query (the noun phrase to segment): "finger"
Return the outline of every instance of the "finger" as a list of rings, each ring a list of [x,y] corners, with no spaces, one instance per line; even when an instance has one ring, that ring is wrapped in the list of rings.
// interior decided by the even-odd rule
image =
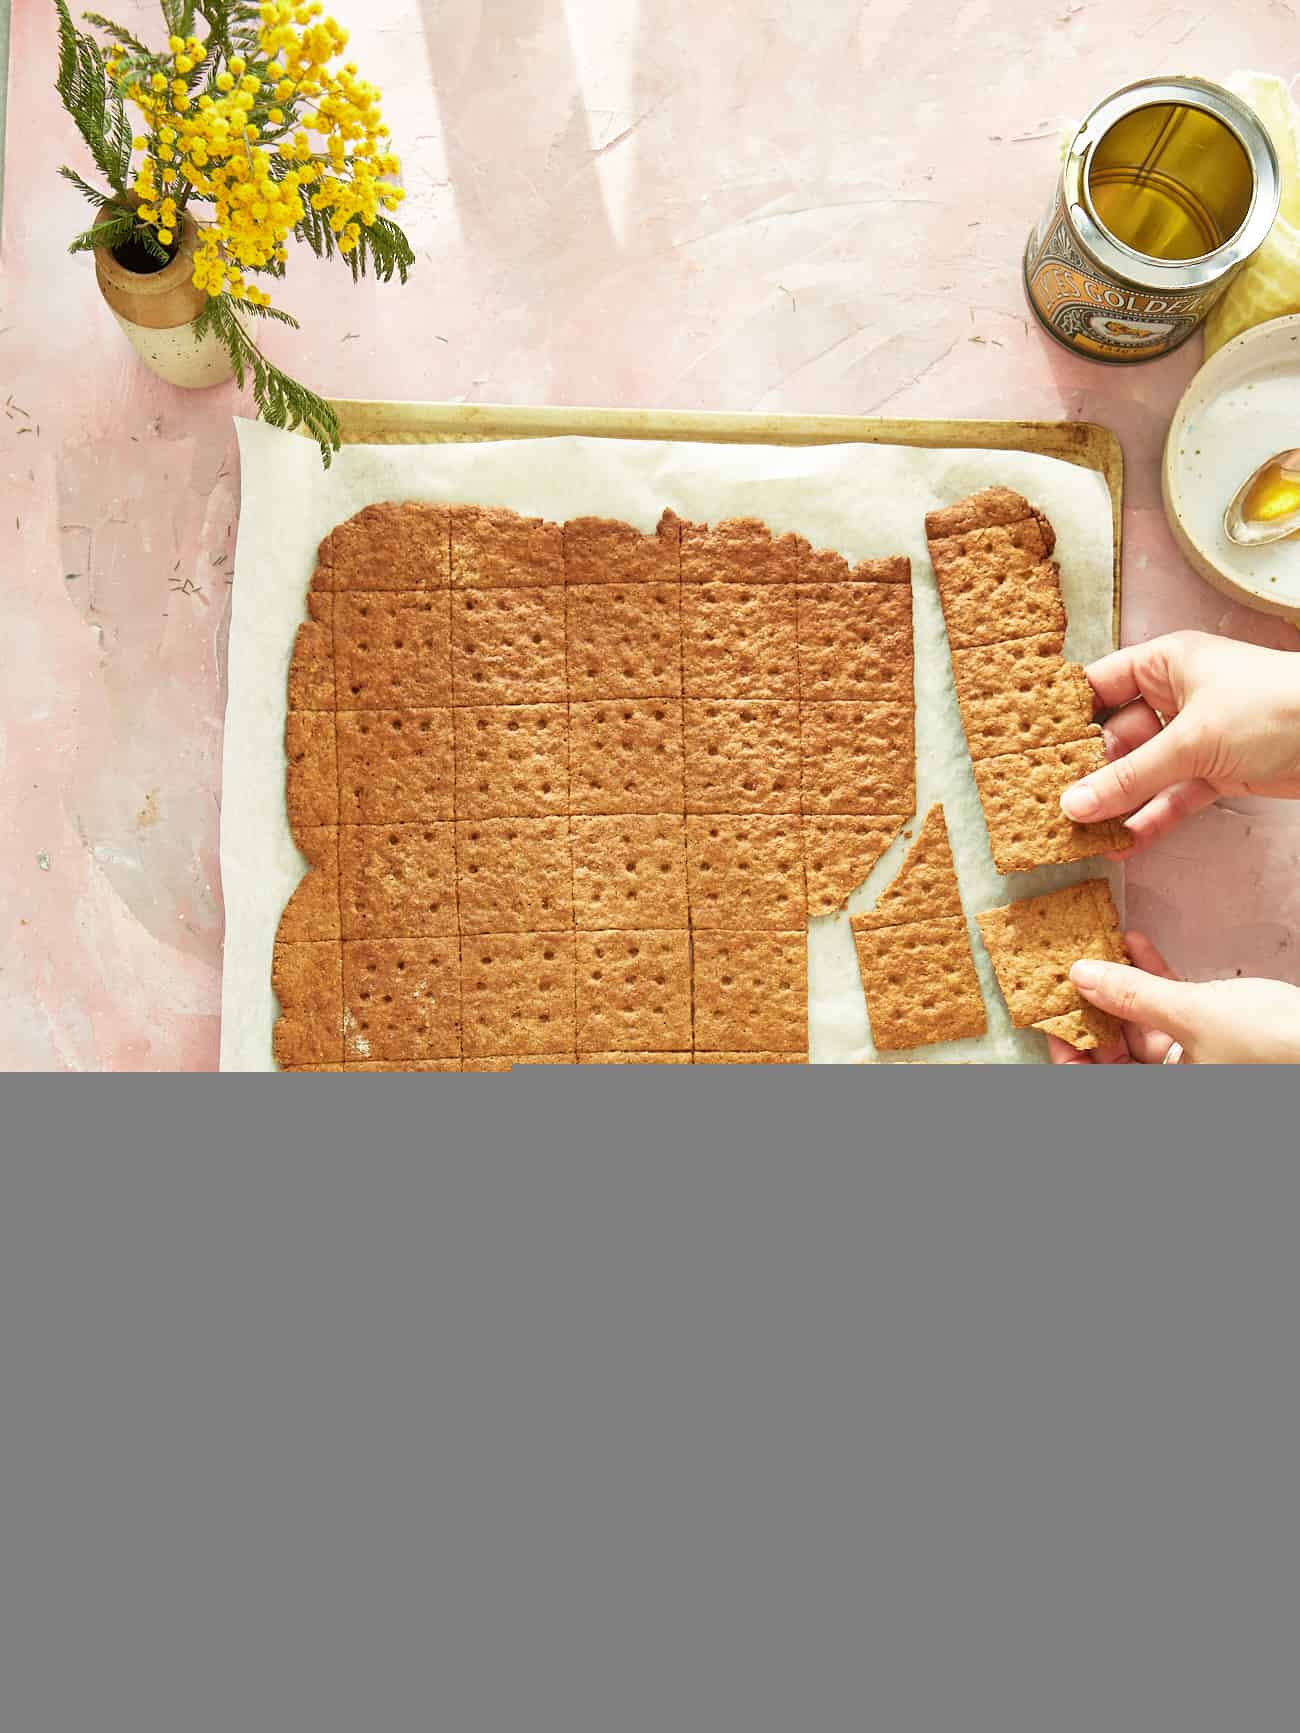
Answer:
[[[1111,1065],[1130,1062],[1130,1052],[1127,1040],[1123,1036],[1115,1042],[1094,1051],[1093,1062],[1097,1064]]]
[[[1138,700],[1113,713],[1101,727],[1109,761],[1127,755],[1157,736],[1162,731],[1162,724],[1153,709],[1144,700]]]
[[[1177,721],[1132,752],[1102,767],[1064,791],[1059,804],[1067,816],[1079,822],[1093,822],[1136,812],[1164,790],[1186,778],[1190,764],[1190,750],[1184,746],[1184,734]]]
[[[1157,638],[1147,642],[1120,649],[1088,665],[1085,671],[1102,710],[1113,710],[1140,697],[1147,699],[1155,708],[1170,713],[1175,710],[1168,672],[1168,639]]]
[[[1124,935],[1126,947],[1134,965],[1148,973],[1157,975],[1169,980],[1178,980],[1182,979],[1151,940],[1139,930],[1129,929]]]
[[[1069,979],[1085,999],[1126,1023],[1134,1023],[1144,1029],[1159,1030],[1180,1040],[1192,1040],[1201,995],[1195,985],[1148,973],[1137,967],[1086,959],[1074,964]]]
[[[1218,799],[1216,792],[1204,779],[1192,778],[1175,784],[1163,790],[1144,806],[1124,820],[1124,826],[1134,840],[1127,854],[1149,846],[1168,834],[1184,820],[1204,810]]]
[[[1048,1046],[1049,1062],[1054,1065],[1088,1064],[1092,1062],[1091,1055],[1080,1051],[1056,1036],[1048,1034],[1046,1038]]]

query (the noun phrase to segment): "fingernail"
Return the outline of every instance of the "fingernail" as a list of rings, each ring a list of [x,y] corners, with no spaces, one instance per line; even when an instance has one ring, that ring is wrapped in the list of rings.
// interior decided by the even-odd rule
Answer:
[[[1061,807],[1068,817],[1080,821],[1086,820],[1096,813],[1100,805],[1099,796],[1085,783],[1078,783],[1064,791],[1059,799]]]
[[[1070,979],[1075,986],[1087,990],[1095,989],[1100,986],[1102,978],[1102,966],[1095,961],[1084,960],[1074,963],[1070,971]]]

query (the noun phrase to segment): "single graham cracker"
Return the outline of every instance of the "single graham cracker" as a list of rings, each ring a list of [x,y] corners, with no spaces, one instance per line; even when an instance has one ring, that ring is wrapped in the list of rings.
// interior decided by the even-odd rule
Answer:
[[[338,797],[341,803],[341,821],[346,824],[402,822],[418,823],[453,818],[455,782],[452,711],[445,709],[342,712],[338,712]]]
[[[800,694],[804,700],[854,700],[869,693],[873,701],[912,704],[914,695],[914,663],[911,589],[909,585],[847,582],[796,586],[798,610],[798,663]]]
[[[1086,738],[1093,724],[1093,692],[1081,664],[1063,660],[1057,640],[1049,635],[954,651],[952,657],[957,695],[972,760]]]
[[[806,813],[840,813],[869,817],[912,812],[915,808],[915,707],[847,702],[804,702],[800,708],[800,736],[802,767],[802,810]]]
[[[683,931],[581,932],[577,935],[577,1029],[579,1050],[622,1052],[690,1051],[692,1043],[691,1002],[691,934]]]
[[[686,826],[691,926],[696,930],[791,930],[804,924],[807,918],[802,831],[797,815],[714,815],[688,815]]]
[[[457,589],[563,585],[565,578],[562,526],[522,516],[506,509],[469,505],[452,506],[450,515],[451,585]]]
[[[281,1067],[340,1063],[343,1057],[343,1029],[344,1019],[340,944],[333,942],[276,943],[273,948],[272,985],[281,1011],[273,1033],[274,1058]]]
[[[958,883],[943,807],[937,804],[930,808],[894,880],[882,891],[874,908],[851,917],[855,932],[869,932],[889,926],[913,924],[937,920],[964,918]]]
[[[513,705],[455,708],[456,813],[460,817],[546,816],[566,814],[570,809],[569,768],[569,713],[564,704]]]
[[[879,1051],[892,1051],[984,1035],[987,1025],[965,918],[948,917],[870,929],[856,916],[852,922],[873,1040]]]
[[[948,574],[938,576],[940,597],[950,644],[954,651],[1014,638],[1048,634],[1063,643],[1066,621],[1057,563],[1045,560],[1020,573],[992,568],[986,578],[957,562]]]
[[[681,595],[683,686],[687,698],[738,698],[797,699],[799,694],[796,585],[772,583],[708,583],[683,584]]]
[[[343,942],[343,972],[345,1058],[352,1060],[390,1060],[460,1058],[461,1051],[460,942],[454,937],[418,939],[380,938]]]
[[[1077,1013],[1086,1005],[1068,978],[1072,965],[1085,958],[1122,963],[1129,961],[1110,889],[1106,880],[1094,879],[979,914],[976,919],[1014,1025],[1020,1029]],[[1088,1019],[1103,1046],[1120,1037],[1120,1025],[1111,1018],[1100,1024]]]
[[[451,596],[452,675],[456,704],[485,705],[563,702],[567,699],[565,593],[562,587],[498,588],[457,590]]]
[[[328,713],[290,711],[287,716],[285,733],[286,773],[286,800],[291,824],[294,828],[335,825],[339,822],[340,788],[335,716]]]
[[[342,594],[333,598],[333,634],[339,708],[344,710],[430,708],[451,704],[450,590]]]
[[[980,586],[991,587],[1009,580],[1021,580],[1042,566],[1057,571],[1057,563],[1051,557],[1049,549],[1054,546],[1054,535],[1048,534],[1037,520],[1028,520],[1019,524],[995,527],[928,543],[930,559],[941,589]]]
[[[790,932],[740,933],[696,930],[693,936],[695,967],[695,1048],[698,1053],[806,1052],[808,1043],[807,934],[804,928]]]
[[[1126,846],[1128,834],[1117,820],[1081,825],[1068,818],[1060,808],[1060,796],[1067,787],[1107,762],[1100,728],[1092,727],[1084,739],[1016,754],[1002,755],[975,761],[974,770],[995,863],[1002,874],[1090,858]]]
[[[567,816],[533,817],[458,819],[456,826],[456,875],[460,930],[465,934],[560,931],[573,925],[572,875],[570,861],[570,821]]]
[[[690,813],[797,813],[800,809],[800,775],[799,752],[800,708],[795,702],[760,700],[688,700],[685,705],[686,772],[686,810]]]
[[[1022,496],[1005,486],[995,485],[981,490],[950,506],[927,513],[925,520],[927,538],[932,541],[950,538],[989,528],[1013,525],[1028,520],[1037,523],[1047,542],[1047,552],[1054,546],[1054,531],[1048,519]]]
[[[738,518],[723,521],[713,527],[684,523],[681,529],[681,574],[683,583],[732,582],[748,584],[795,583],[810,550],[806,539],[790,533],[775,537],[765,524],[754,518]]]
[[[336,941],[340,938],[339,827],[295,826],[294,840],[307,861],[309,869],[292,895],[282,914],[277,935],[282,942],[307,941]]]
[[[298,627],[288,673],[288,707],[290,711],[333,711],[336,707],[336,693],[333,633],[334,603],[333,594],[310,592],[307,597],[308,619]]]
[[[681,585],[675,581],[572,585],[567,588],[568,689],[574,701],[624,697],[680,696],[682,688],[681,643]]]
[[[572,813],[616,814],[627,813],[653,814],[684,810],[682,705],[677,699],[654,698],[648,699],[616,699],[571,704],[570,809]]]
[[[445,588],[450,584],[448,510],[445,506],[412,502],[404,504],[384,503],[369,506],[338,527],[322,542],[313,587],[328,591],[406,591]]]
[[[464,936],[462,942],[462,991],[465,1058],[506,1055],[576,1052],[574,1008],[574,933],[570,931]]]
[[[349,825],[342,828],[339,839],[335,921],[342,923],[342,937],[350,940],[379,936],[405,938],[449,936],[458,933],[455,832],[452,823],[443,821],[420,824]]]
[[[563,528],[563,547],[567,583],[571,586],[644,583],[677,583],[680,579],[680,522],[672,512],[664,511],[655,533],[643,534],[627,523],[596,517],[570,519]]]
[[[802,821],[808,913],[813,916],[829,915],[843,908],[852,892],[863,883],[903,828],[907,816],[869,818],[841,815],[804,814]]]
[[[574,908],[577,928],[590,931],[658,929],[686,929],[688,922],[686,824],[680,812],[654,815],[627,814],[595,816],[575,815],[570,819]]]

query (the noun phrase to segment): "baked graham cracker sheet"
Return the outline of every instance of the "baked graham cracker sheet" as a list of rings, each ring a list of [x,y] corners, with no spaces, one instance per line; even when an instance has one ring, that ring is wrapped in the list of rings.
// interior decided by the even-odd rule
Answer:
[[[1034,454],[860,446],[791,448],[583,439],[345,448],[327,474],[309,442],[240,421],[243,494],[230,632],[222,829],[226,914],[222,1070],[504,1070],[520,1063],[1042,1062],[1044,1029],[1092,1046],[1115,1035],[1068,987],[1068,962],[1083,954],[1124,955],[1105,849],[1119,839],[1065,822],[1056,792],[1102,758],[1086,683],[1077,667],[1112,648],[1112,502],[1096,473]]]

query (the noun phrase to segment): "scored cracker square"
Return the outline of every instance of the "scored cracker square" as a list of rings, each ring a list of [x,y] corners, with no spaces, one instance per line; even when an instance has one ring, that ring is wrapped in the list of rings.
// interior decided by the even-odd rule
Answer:
[[[873,908],[851,916],[854,932],[940,919],[964,917],[943,805],[931,806],[894,879],[880,893]]]
[[[795,585],[774,583],[708,583],[685,584],[682,589],[683,678],[686,697],[796,699],[799,694]]]
[[[976,759],[1080,739],[1089,735],[1093,719],[1093,692],[1081,665],[1062,659],[1059,642],[1052,636],[1040,636],[954,651],[952,657],[958,699],[971,757]]]
[[[568,585],[652,583],[677,583],[680,579],[680,521],[670,512],[664,513],[655,532],[643,534],[627,523],[595,517],[572,518],[564,526],[564,556]]]
[[[686,810],[692,813],[799,812],[799,707],[795,702],[756,700],[688,700],[685,705],[686,759]]]
[[[955,649],[1033,635],[1050,635],[1063,643],[1066,623],[1058,563],[1049,559],[1032,557],[1044,541],[1035,523],[1004,529],[993,529],[949,543],[931,543],[931,553],[950,644]],[[970,540],[972,551],[961,552],[961,544]]]
[[[408,938],[344,941],[343,972],[345,1056],[349,1060],[411,1060],[461,1057],[460,941],[455,938]]]
[[[833,913],[842,908],[853,891],[861,885],[904,827],[907,815],[879,818],[805,813],[802,819],[808,911],[813,917]]]
[[[560,525],[518,515],[510,510],[470,505],[451,507],[451,584],[456,589],[563,585],[564,581],[563,535]]]
[[[309,869],[293,893],[281,917],[278,936],[281,941],[338,940],[340,936],[339,857],[339,834],[337,826],[321,827],[296,826],[293,838],[307,861]]]
[[[291,712],[287,714],[285,734],[286,774],[286,800],[292,826],[326,826],[338,823],[340,790],[335,715],[325,712]]]
[[[907,584],[847,582],[797,585],[800,693],[805,700],[854,700],[869,692],[873,701],[912,704],[914,670],[911,590]]]
[[[648,699],[615,699],[571,704],[571,812],[602,814],[673,812],[683,810],[682,705],[677,699],[652,698]]]
[[[570,858],[570,822],[567,816],[463,819],[456,823],[457,880],[460,927],[466,933],[559,931],[573,924],[572,876]]]
[[[808,1043],[807,930],[790,932],[748,933],[696,931],[693,938],[695,962],[695,1045],[697,1053],[806,1052]]]
[[[574,935],[572,931],[465,936],[462,941],[462,988],[465,1058],[510,1055],[572,1053],[576,1050],[574,1008]]]
[[[683,583],[730,582],[753,584],[796,582],[810,546],[803,537],[788,533],[775,538],[765,524],[754,518],[724,520],[712,528],[688,523],[682,524],[681,569]]]
[[[588,930],[685,929],[688,924],[687,875],[684,819],[680,813],[652,815],[575,816],[571,819],[573,887],[577,927]]]
[[[1060,795],[1075,781],[1100,767],[1107,761],[1100,729],[1092,728],[1086,738],[1017,754],[1003,755],[975,761],[974,768],[995,864],[1002,874],[1090,858],[1128,845],[1128,834],[1117,820],[1081,826],[1065,816],[1060,806]]]
[[[337,528],[322,542],[314,588],[330,591],[407,591],[446,588],[450,583],[448,545],[448,511],[445,506],[411,502],[405,504],[385,503],[368,506]]]
[[[802,804],[804,813],[836,813],[870,816],[911,813],[915,807],[914,709],[910,707],[844,702],[802,703],[800,711],[800,738],[802,762]]]
[[[928,540],[942,540],[995,528],[1031,523],[1037,526],[1046,543],[1046,551],[1050,553],[1055,541],[1054,530],[1045,516],[1021,495],[1002,485],[993,485],[980,490],[957,503],[926,513],[925,524]]]
[[[336,694],[333,635],[334,597],[328,593],[310,592],[307,597],[308,619],[298,627],[288,673],[288,710],[331,711],[336,708]]]
[[[1121,963],[1129,961],[1108,882],[1098,878],[977,915],[977,922],[1014,1025],[1022,1029],[1055,1019],[1071,1020],[1048,1032],[1059,1033],[1073,1045],[1108,1045],[1121,1034],[1118,1023],[1100,1013],[1093,1017],[1079,1014],[1090,1010],[1068,979],[1072,964],[1084,958]]]
[[[334,597],[334,644],[339,708],[343,710],[442,707],[451,703],[450,590],[345,594]]]
[[[792,930],[806,922],[807,914],[800,819],[794,815],[746,815],[742,817],[719,815],[690,815],[686,822],[692,927],[697,929],[754,931],[764,929]]]
[[[455,787],[452,711],[444,709],[340,712],[338,716],[338,769],[342,822],[349,824],[444,820],[452,818]]]
[[[459,930],[456,895],[454,826],[449,822],[423,824],[349,825],[342,828],[339,845],[338,912],[345,940],[381,934],[390,937],[428,937],[454,934]]]
[[[579,1050],[632,1053],[639,1051],[688,1052],[692,1044],[691,1003],[691,938],[688,931],[581,931],[577,936],[577,1026]]]
[[[854,939],[858,953],[873,1041],[882,1052],[984,1035],[987,1025],[965,919],[951,917],[876,928],[854,925]]]
[[[274,1057],[281,1067],[339,1063],[343,1056],[343,1007],[340,945],[336,942],[275,943],[273,950],[272,986],[281,1010],[273,1034]]]
[[[564,702],[567,696],[565,612],[565,594],[561,587],[501,588],[455,591],[451,601],[452,667],[456,703],[477,705]]]
[[[563,703],[459,708],[455,709],[456,809],[458,817],[544,816],[564,814],[569,810],[569,711]]]
[[[567,591],[568,673],[570,696],[577,701],[612,697],[681,696],[681,585],[675,582],[570,585]]]

